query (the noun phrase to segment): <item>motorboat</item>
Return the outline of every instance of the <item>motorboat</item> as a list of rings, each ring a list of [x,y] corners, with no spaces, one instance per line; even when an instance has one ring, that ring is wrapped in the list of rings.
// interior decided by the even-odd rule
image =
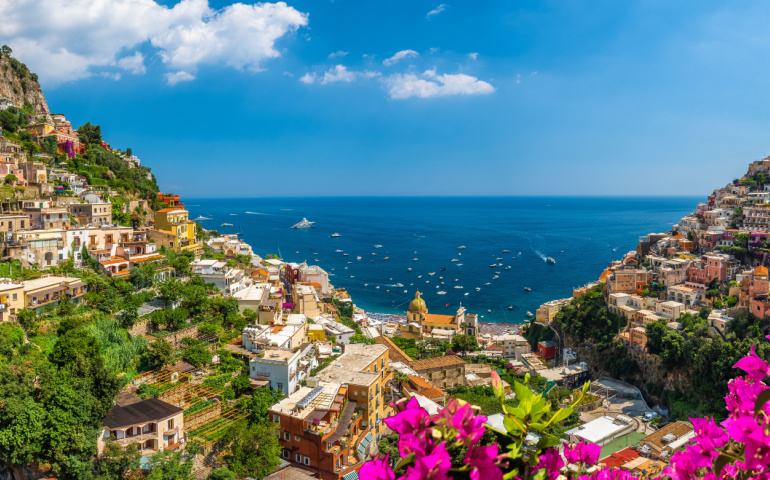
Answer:
[[[464,249],[467,247],[463,245],[460,246],[458,246],[458,249]]]
[[[334,253],[341,253],[344,251],[340,249],[338,249],[334,251],[336,252]]]
[[[430,276],[434,276],[435,274],[435,272],[429,272],[428,275]]]
[[[505,270],[509,270],[513,268],[511,266],[507,266],[506,265]]]
[[[356,258],[357,260],[361,260],[363,258],[361,256],[357,256]]]
[[[233,225],[234,224],[227,223],[223,223],[219,226],[224,227],[232,227]]]
[[[476,291],[480,291],[482,289],[480,287],[476,287]]]
[[[492,278],[495,279],[499,278],[499,275],[496,275]]]
[[[290,228],[297,229],[302,229],[314,227],[316,222],[312,222],[303,217],[302,221],[298,222]]]
[[[450,261],[454,263],[455,262],[459,262],[459,260],[457,259],[453,259]]]
[[[381,245],[377,244],[379,245],[374,245],[374,248],[382,248],[382,245]]]
[[[422,275],[418,275],[417,279],[418,278],[422,278]]]
[[[509,311],[513,310],[513,306],[509,306],[508,309]]]
[[[386,256],[386,257],[383,258],[383,260],[387,260],[390,258]]]
[[[196,221],[207,221],[212,219],[201,215],[193,219]]]
[[[511,251],[506,249],[507,250],[503,250],[502,253],[511,253]]]
[[[463,286],[459,285],[454,286],[455,289],[463,289]]]
[[[550,264],[555,264],[556,262],[554,261],[556,260],[551,257],[547,257],[546,260],[546,262]]]
[[[529,311],[527,311],[526,314],[528,317],[532,317],[534,315]]]
[[[492,264],[491,263],[490,268],[496,268],[497,266],[497,264]]]
[[[462,266],[464,264],[460,263],[455,264],[458,266]]]
[[[338,238],[342,236],[338,233],[334,233],[329,237],[334,238]]]
[[[371,256],[372,255],[373,256],[377,256],[377,253],[376,252],[372,252]]]
[[[411,260],[416,262],[417,260],[418,262],[418,257],[417,259],[416,257]]]
[[[503,258],[501,257],[497,257],[496,260],[499,261],[503,260]]]
[[[402,288],[400,287],[404,287],[404,285],[402,283],[399,283],[395,284],[395,287]]]
[[[446,267],[442,267],[441,266],[440,271],[445,271],[446,269]]]
[[[347,253],[343,253],[343,257],[344,255],[345,257],[350,255]]]
[[[488,282],[483,285],[488,286],[491,284],[491,283]]]
[[[529,287],[524,287],[524,290],[528,292],[532,291],[533,290]]]
[[[440,295],[444,295],[448,292],[444,291],[438,291],[437,294]]]
[[[463,294],[466,296],[467,296],[470,294],[467,292]]]
[[[376,289],[379,289],[380,287],[381,286],[376,286]]]
[[[412,270],[412,268],[410,267],[406,269],[408,270],[406,271],[411,272]]]

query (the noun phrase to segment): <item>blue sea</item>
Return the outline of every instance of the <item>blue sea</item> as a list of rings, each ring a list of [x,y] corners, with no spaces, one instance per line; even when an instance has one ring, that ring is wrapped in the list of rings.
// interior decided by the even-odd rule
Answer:
[[[375,312],[403,314],[418,288],[432,313],[455,313],[460,303],[487,322],[520,323],[543,302],[571,296],[572,288],[596,280],[606,265],[636,247],[639,237],[652,232],[667,231],[683,216],[696,209],[699,197],[593,197],[479,197],[441,198],[343,197],[323,198],[184,199],[192,219],[201,215],[213,219],[201,222],[204,227],[224,233],[238,233],[260,256],[278,252],[285,261],[317,264],[329,272],[334,286],[347,288],[357,306]],[[317,223],[313,229],[290,229],[304,217]],[[546,263],[546,257],[554,257],[556,264]]]

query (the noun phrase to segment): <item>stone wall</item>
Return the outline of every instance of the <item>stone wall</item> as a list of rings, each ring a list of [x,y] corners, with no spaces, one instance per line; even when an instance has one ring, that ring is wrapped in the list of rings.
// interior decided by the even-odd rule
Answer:
[[[136,322],[129,330],[128,333],[133,336],[140,336],[152,333],[152,323],[150,319],[145,319]]]

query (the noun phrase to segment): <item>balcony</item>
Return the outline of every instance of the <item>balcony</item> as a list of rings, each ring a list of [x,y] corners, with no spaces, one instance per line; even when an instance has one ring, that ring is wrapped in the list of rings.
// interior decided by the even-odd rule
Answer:
[[[116,440],[117,443],[121,445],[127,445],[131,443],[139,442],[143,442],[147,440],[156,439],[157,437],[156,432],[150,432],[128,437],[121,438]]]

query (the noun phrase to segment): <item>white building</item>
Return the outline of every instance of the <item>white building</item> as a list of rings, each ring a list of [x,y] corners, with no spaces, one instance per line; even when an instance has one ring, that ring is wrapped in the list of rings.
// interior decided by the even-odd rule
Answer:
[[[207,283],[213,283],[222,291],[227,294],[233,294],[246,288],[245,278],[243,270],[236,268],[227,267],[226,262],[215,260],[198,260],[190,263],[192,274],[201,278]]]
[[[268,348],[262,351],[262,355],[249,360],[249,374],[251,378],[258,380],[269,381],[270,388],[281,390],[287,397],[295,392],[301,383],[308,377],[311,370],[318,366],[315,356],[315,347],[307,343],[304,348]]]
[[[327,295],[331,294],[331,286],[328,277],[328,273],[320,267],[316,265],[308,265],[304,263],[299,266],[299,281],[301,282],[313,284],[315,283],[321,286],[319,290],[322,295]]]
[[[521,359],[521,355],[531,352],[530,346],[526,339],[523,336],[514,334],[506,334],[504,335],[498,335],[493,337],[493,342],[504,347],[504,357],[519,360]]]

